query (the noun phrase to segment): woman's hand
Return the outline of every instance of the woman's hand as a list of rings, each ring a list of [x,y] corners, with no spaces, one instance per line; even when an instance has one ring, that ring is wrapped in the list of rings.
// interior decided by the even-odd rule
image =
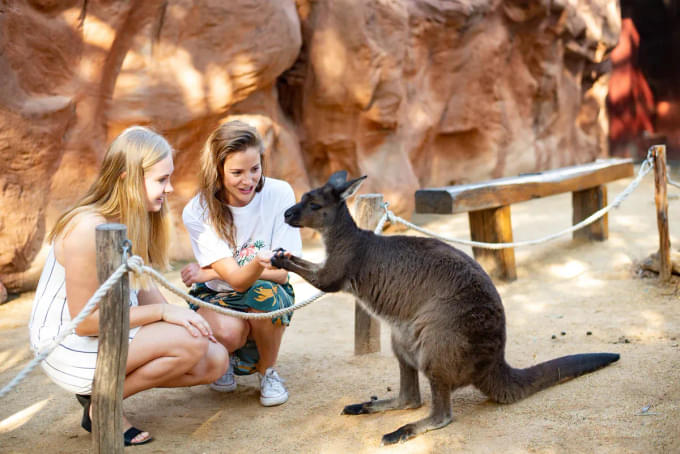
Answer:
[[[185,327],[189,331],[192,336],[197,337],[200,335],[207,336],[211,341],[216,342],[211,328],[207,321],[199,314],[187,308],[164,303],[162,306],[161,321],[163,321]]]
[[[197,263],[191,263],[184,267],[181,271],[181,277],[184,284],[189,287],[194,283],[202,283],[214,278],[209,275],[209,271],[200,267]]]
[[[274,253],[272,251],[268,250],[261,250],[256,254],[256,259],[259,263],[262,266],[266,269],[274,269],[274,268],[271,263],[271,259]]]

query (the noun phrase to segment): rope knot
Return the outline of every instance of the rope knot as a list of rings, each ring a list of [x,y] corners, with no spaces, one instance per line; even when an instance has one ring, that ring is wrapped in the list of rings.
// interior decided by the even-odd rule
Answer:
[[[142,258],[135,255],[127,258],[126,265],[128,270],[133,272],[138,277],[142,276],[143,272],[143,267],[144,263]]]

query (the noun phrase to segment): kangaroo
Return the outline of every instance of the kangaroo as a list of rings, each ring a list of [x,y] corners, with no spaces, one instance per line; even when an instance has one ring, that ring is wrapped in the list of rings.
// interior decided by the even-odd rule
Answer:
[[[405,441],[423,432],[444,427],[452,421],[451,391],[472,384],[497,403],[512,403],[550,386],[601,368],[619,359],[619,355],[612,353],[579,354],[561,357],[523,369],[512,368],[505,360],[506,331],[504,309],[499,295],[491,279],[478,263],[461,251],[436,239],[398,235],[383,236],[358,228],[349,212],[345,200],[356,192],[366,176],[347,181],[347,172],[340,171],[333,174],[325,185],[303,195],[301,201],[284,212],[285,222],[294,227],[309,227],[321,233],[327,255],[324,264],[314,264],[282,250],[274,251],[271,262],[273,266],[294,272],[324,292],[346,291],[354,295],[365,309],[390,325],[392,346],[400,368],[400,390],[397,398],[371,401],[345,406],[342,414],[353,415],[381,412],[386,410],[419,408],[422,404],[418,379],[418,370],[430,381],[433,408],[426,418],[405,425],[382,437],[382,445]]]

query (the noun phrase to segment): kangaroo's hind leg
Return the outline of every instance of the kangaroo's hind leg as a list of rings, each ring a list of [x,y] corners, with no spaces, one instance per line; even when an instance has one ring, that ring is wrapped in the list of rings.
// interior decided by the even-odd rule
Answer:
[[[430,379],[430,383],[432,394],[432,410],[429,416],[416,422],[407,424],[394,431],[383,436],[381,445],[387,445],[405,441],[427,431],[441,428],[447,425],[453,420],[451,406],[451,388],[449,384],[442,382]]]
[[[370,401],[346,406],[343,410],[342,414],[354,415],[372,413],[396,409],[408,409],[419,408],[422,404],[419,386],[418,375],[418,370],[404,360],[405,353],[397,343],[393,337],[393,350],[399,362],[400,370],[400,389],[399,396],[395,398]]]

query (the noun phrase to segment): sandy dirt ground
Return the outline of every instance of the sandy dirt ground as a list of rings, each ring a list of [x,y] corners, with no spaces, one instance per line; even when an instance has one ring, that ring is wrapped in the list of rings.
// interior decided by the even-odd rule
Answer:
[[[619,363],[544,391],[512,405],[493,404],[474,388],[459,389],[452,397],[455,421],[443,429],[432,431],[401,445],[380,447],[381,435],[429,414],[429,386],[421,375],[421,389],[426,403],[421,409],[360,416],[340,416],[343,405],[369,400],[370,396],[391,397],[398,391],[398,367],[389,345],[389,327],[382,325],[382,352],[361,356],[353,356],[354,300],[347,294],[329,295],[297,312],[284,338],[278,369],[287,382],[291,398],[285,405],[267,409],[258,404],[259,388],[255,376],[239,377],[237,391],[223,394],[202,386],[180,389],[155,389],[132,397],[125,402],[125,410],[134,424],[152,433],[156,439],[148,445],[132,448],[137,453],[416,453],[679,453],[680,447],[680,291],[677,279],[665,285],[639,271],[638,263],[659,247],[653,193],[653,177],[650,173],[632,195],[609,216],[610,240],[596,243],[573,242],[569,235],[545,244],[516,249],[518,280],[497,285],[504,301],[508,326],[507,358],[512,365],[521,367],[566,354],[603,351],[621,353]],[[0,453],[82,453],[91,451],[91,436],[79,427],[81,409],[74,396],[55,386],[39,368],[0,402]],[[26,327],[33,294],[24,294],[0,307],[0,385],[6,385],[31,358]],[[562,230],[571,224],[571,195],[565,194],[512,206],[515,240],[535,239]],[[467,216],[416,216],[414,222],[453,238],[469,238]],[[680,242],[680,190],[670,187],[671,244]],[[294,283],[300,301],[316,292],[296,276]],[[313,259],[324,256],[318,242],[306,242],[305,253]],[[624,190],[630,179],[609,185],[609,201]],[[178,271],[167,274],[175,283],[180,284]],[[182,304],[175,296],[170,302]]]

